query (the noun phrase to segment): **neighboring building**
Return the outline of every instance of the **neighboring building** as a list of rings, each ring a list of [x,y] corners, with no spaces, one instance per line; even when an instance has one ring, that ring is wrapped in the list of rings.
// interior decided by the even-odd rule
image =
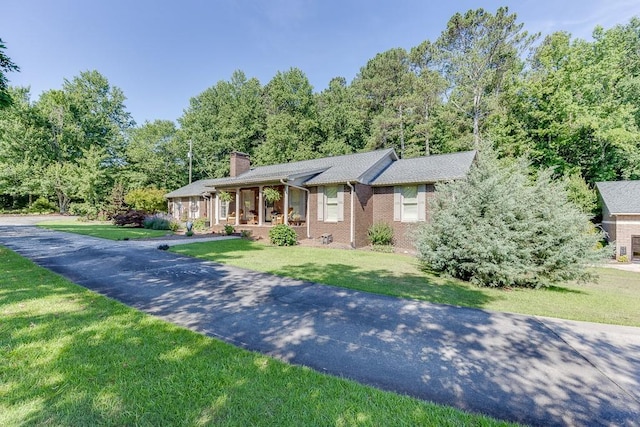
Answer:
[[[407,236],[412,227],[429,219],[428,199],[433,196],[434,183],[464,178],[477,154],[472,151],[400,160],[393,149],[376,151],[251,168],[248,154],[234,152],[231,156],[230,178],[200,180],[167,194],[170,213],[178,219],[188,218],[208,217],[212,226],[230,224],[257,231],[278,223],[291,224],[301,237],[316,238],[331,235],[333,241],[349,244],[354,248],[368,245],[367,230],[375,222],[385,222],[393,226],[396,246],[410,248],[411,243]],[[267,187],[277,190],[281,197],[279,201],[268,201],[264,191]]]
[[[629,260],[640,260],[640,181],[616,181],[614,182],[600,182],[596,183],[603,204],[603,215],[602,226],[606,233],[608,242],[615,242],[616,250],[616,258],[625,254]]]

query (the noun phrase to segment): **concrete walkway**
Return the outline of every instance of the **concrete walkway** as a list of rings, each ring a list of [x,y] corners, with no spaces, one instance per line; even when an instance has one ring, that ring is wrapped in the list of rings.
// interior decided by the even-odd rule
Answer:
[[[499,418],[533,425],[622,426],[640,425],[640,328],[610,326],[509,314],[396,299],[282,278],[188,258],[127,242],[115,242],[28,227],[6,227],[0,227],[0,243],[83,286],[170,321],[248,349],[381,388]]]

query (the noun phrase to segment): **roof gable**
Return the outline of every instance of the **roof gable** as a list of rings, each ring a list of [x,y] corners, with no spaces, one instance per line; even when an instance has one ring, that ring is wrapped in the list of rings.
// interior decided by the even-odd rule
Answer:
[[[611,214],[623,214],[627,213],[636,214],[640,214],[640,180],[634,181],[618,181],[600,182],[596,183],[597,188],[606,207]]]
[[[210,187],[215,185],[220,187],[270,182],[277,182],[281,180],[292,180],[301,179],[304,185],[321,185],[335,183],[344,183],[348,181],[359,182],[365,177],[366,173],[385,159],[390,163],[397,158],[394,149],[381,150],[308,160],[256,167],[233,178],[223,178],[215,181]]]

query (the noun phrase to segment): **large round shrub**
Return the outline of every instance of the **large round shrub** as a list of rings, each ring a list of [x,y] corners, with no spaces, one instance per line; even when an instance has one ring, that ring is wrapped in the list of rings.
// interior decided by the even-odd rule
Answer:
[[[553,180],[550,171],[540,171],[534,177],[528,174],[528,164],[523,161],[505,165],[500,163],[491,152],[484,152],[472,169],[467,179],[438,186],[434,202],[431,207],[431,222],[423,227],[418,234],[417,245],[419,259],[427,269],[445,273],[482,286],[505,287],[510,286],[539,287],[569,280],[586,280],[592,278],[588,266],[605,258],[608,254],[598,245],[603,233],[596,231],[588,216],[567,198],[567,193],[562,182]]]
[[[280,246],[294,246],[297,242],[297,234],[292,228],[284,224],[280,224],[273,227],[269,230],[269,234],[270,242],[275,245]]]

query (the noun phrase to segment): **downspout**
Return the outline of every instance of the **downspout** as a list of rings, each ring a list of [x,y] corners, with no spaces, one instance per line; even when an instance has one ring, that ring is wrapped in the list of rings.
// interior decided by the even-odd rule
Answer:
[[[215,221],[215,225],[219,225],[220,207],[219,193],[218,190],[214,189],[215,193],[215,199],[214,203],[215,203],[214,209]]]
[[[350,199],[350,243],[352,248],[355,248],[355,225],[354,202],[354,196],[355,190],[353,185],[347,180],[346,184],[350,189],[351,196]]]
[[[306,214],[305,216],[307,232],[307,238],[309,239],[311,238],[310,233],[309,209],[310,203],[310,190],[306,189],[306,188],[287,183],[282,179],[280,181],[283,185],[287,185],[291,187],[305,191],[307,194],[306,200],[307,198]]]

